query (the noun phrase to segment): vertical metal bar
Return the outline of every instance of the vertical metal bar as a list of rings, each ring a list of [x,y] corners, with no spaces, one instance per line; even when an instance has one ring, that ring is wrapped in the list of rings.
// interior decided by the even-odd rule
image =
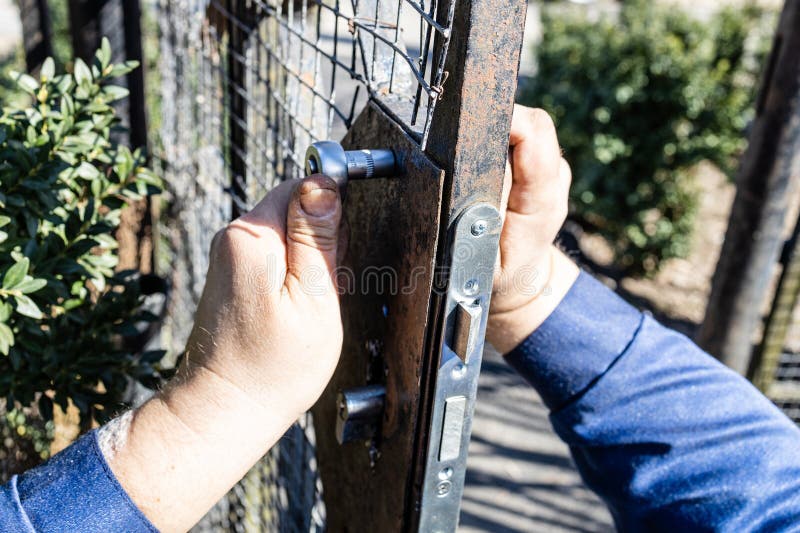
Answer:
[[[53,55],[52,44],[52,32],[48,8],[46,0],[19,0],[19,4],[23,34],[23,44],[27,71],[35,74],[46,58]]]
[[[107,0],[69,0],[68,5],[73,52],[74,56],[88,62],[101,41],[101,33],[99,15]]]
[[[800,248],[797,243],[800,238],[800,221],[797,222],[792,237],[786,244],[783,270],[780,277],[772,307],[764,328],[763,340],[754,354],[749,377],[762,392],[768,395],[770,387],[773,383],[789,328],[791,324],[794,310],[800,296]]]
[[[786,0],[766,74],[761,89],[749,146],[743,157],[737,183],[737,191],[719,263],[715,275],[704,322],[696,338],[702,347],[742,375],[746,372],[751,358],[753,337],[761,321],[761,312],[783,241],[784,225],[789,198],[797,193],[800,182],[800,54],[800,0]]]
[[[454,531],[457,521],[465,472],[466,450],[460,452],[461,456],[447,465],[437,460],[435,446],[440,442],[443,399],[453,386],[452,361],[445,357],[445,334],[452,316],[453,296],[463,287],[449,287],[451,280],[459,277],[450,270],[452,246],[456,235],[464,232],[455,225],[461,215],[477,204],[499,209],[505,170],[509,134],[527,4],[522,0],[468,0],[454,4],[442,3],[437,18],[443,20],[453,17],[444,70],[449,73],[441,90],[441,100],[434,109],[425,152],[446,171],[442,207],[440,233],[437,262],[436,290],[433,295],[422,393],[424,397],[416,443],[415,486],[419,492],[410,500],[415,506],[406,510],[416,521],[413,530],[431,528],[437,531]],[[475,351],[457,388],[467,399],[464,414],[463,439],[469,440],[485,329],[485,319],[476,330]],[[437,503],[435,512],[426,511],[425,506],[441,495],[436,493],[438,484],[434,478],[447,471],[448,489],[444,496],[450,502],[445,519],[439,513],[442,506]],[[481,300],[480,305],[485,306],[489,302]]]
[[[234,218],[243,214],[242,203],[246,196],[247,171],[246,167],[247,111],[247,103],[245,97],[240,93],[245,87],[246,70],[247,32],[241,26],[247,19],[247,0],[226,0],[226,9],[231,15],[228,20],[227,89],[229,99],[228,122],[229,128],[228,151],[231,173],[231,190],[233,195],[232,214]]]
[[[127,85],[129,90],[128,103],[128,109],[130,132],[130,142],[133,147],[147,147],[147,127],[145,93],[145,81],[144,76],[145,66],[143,62],[141,22],[141,12],[139,0],[121,0],[124,26],[124,44],[126,60],[134,60],[139,62],[140,67],[127,74]]]

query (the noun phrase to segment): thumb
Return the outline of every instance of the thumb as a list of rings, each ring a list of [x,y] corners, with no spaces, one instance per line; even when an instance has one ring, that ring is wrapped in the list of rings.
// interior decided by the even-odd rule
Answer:
[[[286,242],[287,256],[287,283],[299,283],[301,289],[316,294],[325,291],[332,281],[332,273],[336,265],[341,213],[341,202],[337,184],[331,179],[322,175],[313,175],[302,180],[293,192],[287,211]]]

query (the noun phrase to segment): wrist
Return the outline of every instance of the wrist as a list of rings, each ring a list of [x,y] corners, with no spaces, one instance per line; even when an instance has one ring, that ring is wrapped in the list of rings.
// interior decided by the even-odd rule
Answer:
[[[515,307],[507,307],[494,311],[490,308],[487,330],[487,340],[502,354],[508,353],[523,341],[544,322],[558,306],[574,283],[580,272],[576,264],[553,245],[551,252],[551,263],[549,276],[543,287],[529,300]]]
[[[176,378],[154,397],[135,411],[124,443],[107,461],[122,486],[137,506],[160,531],[187,531],[274,445],[296,418],[296,412],[278,401],[268,410],[235,385],[201,365],[185,364]]]

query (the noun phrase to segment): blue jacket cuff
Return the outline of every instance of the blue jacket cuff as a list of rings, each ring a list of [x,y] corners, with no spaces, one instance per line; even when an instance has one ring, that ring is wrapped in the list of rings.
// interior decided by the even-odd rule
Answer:
[[[116,531],[158,533],[156,529],[139,510],[121,486],[110,469],[98,445],[96,431],[92,431],[42,465],[12,479],[4,489],[12,491],[11,501],[18,502],[17,509],[25,514],[20,519],[31,524],[36,532],[61,532],[66,531],[99,532]]]
[[[517,347],[506,355],[506,360],[530,383],[535,387],[550,410],[558,410],[584,392],[612,366],[633,340],[642,323],[643,315],[587,273],[582,272],[561,303],[542,325]]]

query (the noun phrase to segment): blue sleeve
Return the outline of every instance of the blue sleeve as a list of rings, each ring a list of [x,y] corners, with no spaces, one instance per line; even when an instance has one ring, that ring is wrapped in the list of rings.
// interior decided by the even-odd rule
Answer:
[[[19,476],[15,476],[5,485],[0,488],[0,531],[48,533],[75,532],[87,533],[100,532],[152,533],[158,531],[138,509],[122,488],[108,466],[98,446],[96,435],[95,430],[85,435],[72,445],[56,455],[48,462]]]
[[[584,481],[606,501],[620,531],[800,531],[800,429],[748,382],[712,358],[687,339],[634,309],[591,277],[583,272],[558,308],[529,338],[505,357],[534,386],[550,410],[550,419],[557,434],[567,443]]]

